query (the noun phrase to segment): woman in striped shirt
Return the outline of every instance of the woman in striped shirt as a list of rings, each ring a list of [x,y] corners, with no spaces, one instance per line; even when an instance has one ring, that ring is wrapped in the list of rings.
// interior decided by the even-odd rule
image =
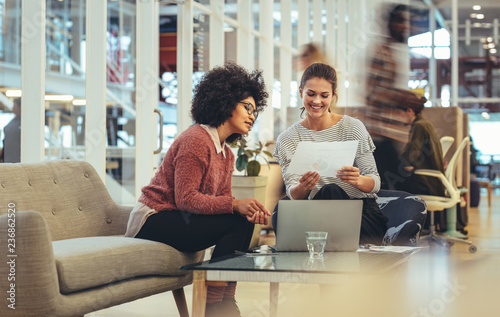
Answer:
[[[373,156],[375,147],[371,138],[361,121],[346,115],[335,114],[331,110],[331,106],[336,95],[337,81],[336,71],[330,66],[322,63],[316,63],[309,66],[304,72],[300,83],[299,92],[303,102],[302,112],[306,116],[279,135],[273,154],[281,166],[288,199],[363,199],[363,209],[360,238],[360,244],[369,243],[380,244],[387,228],[387,217],[382,214],[376,202],[377,193],[380,188],[380,179]],[[288,168],[299,142],[333,142],[358,140],[358,145],[353,166],[345,166],[337,172],[337,177],[320,176],[316,171],[310,171],[302,175],[289,173]],[[273,225],[276,231],[277,207],[273,215]]]

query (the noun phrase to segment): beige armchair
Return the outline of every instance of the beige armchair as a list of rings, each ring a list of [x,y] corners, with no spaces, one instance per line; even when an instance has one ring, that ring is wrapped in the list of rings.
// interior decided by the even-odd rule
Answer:
[[[0,305],[0,316],[81,316],[87,313],[155,294],[172,290],[181,316],[188,316],[183,287],[193,282],[191,273],[179,270],[181,266],[203,260],[204,252],[192,253],[182,253],[164,244],[146,240],[123,237],[132,207],[119,206],[113,202],[99,176],[89,163],[77,161],[48,161],[35,164],[0,164],[0,249],[3,263],[0,267],[0,288],[9,298],[8,303]]]

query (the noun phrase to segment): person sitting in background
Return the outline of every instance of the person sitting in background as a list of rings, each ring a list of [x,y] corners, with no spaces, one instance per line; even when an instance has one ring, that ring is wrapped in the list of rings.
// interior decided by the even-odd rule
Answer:
[[[234,63],[229,63],[223,66],[214,68],[203,76],[202,80],[195,89],[191,112],[195,124],[182,133],[173,143],[166,154],[162,163],[149,185],[143,187],[139,201],[131,213],[125,236],[146,239],[164,243],[184,252],[196,252],[215,245],[212,258],[232,254],[237,250],[242,251],[248,248],[254,229],[254,224],[266,224],[270,213],[261,202],[253,198],[236,199],[232,196],[231,189],[232,176],[234,168],[234,155],[227,144],[249,133],[259,112],[266,106],[267,94],[261,71],[248,72]],[[206,316],[240,316],[234,297],[237,282],[229,282],[229,286],[209,286],[207,290]]]
[[[16,98],[13,102],[13,106],[12,111],[15,116],[4,128],[4,133],[3,148],[1,151],[0,162],[7,163],[17,163],[21,161],[21,152],[20,148],[21,140],[21,98]]]
[[[406,123],[411,125],[408,141],[400,158],[400,164],[398,168],[400,172],[397,179],[394,183],[396,189],[419,195],[445,196],[445,187],[438,178],[414,174],[415,169],[425,169],[436,170],[444,173],[445,169],[443,159],[443,154],[439,136],[433,124],[422,116],[425,102],[427,101],[425,97],[420,97],[409,91],[401,91],[402,98],[398,102],[406,120]],[[446,231],[450,225],[455,226],[455,224],[448,223],[447,218],[456,219],[455,215],[447,215],[443,212],[436,212],[434,215],[434,223],[439,231]],[[455,235],[455,227],[448,232],[458,237],[465,237],[457,232]],[[428,228],[430,223],[430,219],[428,216],[423,228]],[[454,207],[447,210],[447,213],[457,213]]]
[[[373,156],[373,152],[375,148],[371,138],[362,122],[349,116],[333,113],[331,107],[333,101],[337,96],[337,75],[334,67],[321,63],[314,63],[305,70],[300,81],[299,92],[303,102],[302,110],[305,114],[305,118],[295,123],[278,137],[273,153],[281,167],[287,195],[286,199],[298,200],[309,199],[363,199],[363,207],[360,237],[360,244],[370,243],[380,245],[387,229],[387,217],[382,214],[376,201],[377,196],[380,186],[380,179]],[[335,177],[320,176],[317,171],[310,171],[302,175],[293,174],[288,171],[291,161],[300,142],[338,142],[359,140],[353,166],[344,166]],[[278,206],[276,206],[272,219],[274,228],[276,231]]]
[[[443,154],[439,136],[433,124],[422,116],[422,111],[427,100],[425,97],[419,97],[415,93],[404,90],[400,90],[401,98],[398,102],[399,108],[402,112],[407,124],[411,125],[408,141],[401,155],[401,162],[399,170],[403,170],[400,174],[402,177],[395,182],[396,189],[406,191],[413,194],[444,196],[445,192],[444,186],[439,179],[432,177],[414,174],[414,169],[430,169],[439,171],[444,173]]]

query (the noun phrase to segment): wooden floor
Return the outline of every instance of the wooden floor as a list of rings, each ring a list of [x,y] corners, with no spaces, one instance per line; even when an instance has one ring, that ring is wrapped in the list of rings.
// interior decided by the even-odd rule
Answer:
[[[427,248],[399,270],[383,276],[371,277],[355,282],[320,289],[319,285],[309,284],[280,284],[280,291],[278,316],[392,316],[396,317],[437,316],[457,317],[466,316],[500,316],[498,305],[500,299],[500,189],[495,190],[492,201],[492,207],[487,206],[486,191],[482,193],[480,206],[469,211],[469,239],[479,248],[476,254],[469,254],[467,245],[455,244],[448,255],[441,247]],[[179,316],[172,295],[168,292],[85,315],[87,317],[100,317]],[[236,295],[242,315],[254,317],[269,316],[269,285],[264,283],[254,283],[240,282],[238,286]],[[192,286],[185,288],[189,309],[191,309]]]

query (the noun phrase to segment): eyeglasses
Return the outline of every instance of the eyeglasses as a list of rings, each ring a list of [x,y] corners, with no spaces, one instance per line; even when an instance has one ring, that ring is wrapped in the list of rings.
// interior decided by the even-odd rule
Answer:
[[[244,105],[244,107],[249,115],[253,115],[255,119],[256,120],[258,116],[258,111],[255,109],[251,109],[255,107],[249,102],[237,102]]]

